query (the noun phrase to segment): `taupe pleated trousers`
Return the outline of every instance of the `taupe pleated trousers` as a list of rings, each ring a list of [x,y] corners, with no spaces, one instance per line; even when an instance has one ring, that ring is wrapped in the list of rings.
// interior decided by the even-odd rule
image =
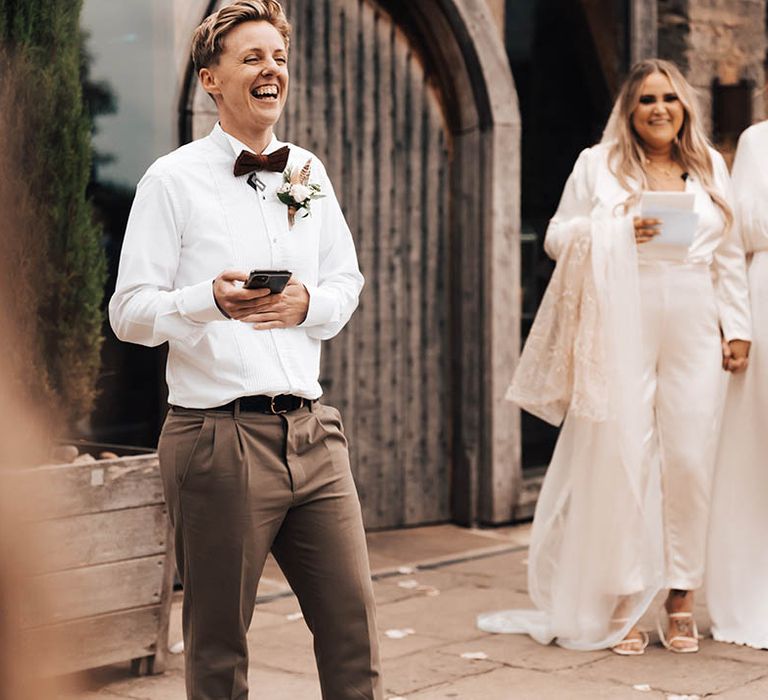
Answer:
[[[248,649],[246,636],[252,616],[258,584],[267,555],[271,549],[297,597],[312,634],[323,698],[329,700],[383,699],[372,585],[360,507],[349,464],[347,445],[338,410],[317,403],[280,416],[240,411],[233,413],[171,408],[160,437],[159,452],[164,488],[175,532],[178,571],[184,586],[183,626],[185,647],[187,696],[189,700],[245,700],[248,696]]]
[[[661,475],[666,567],[666,588],[694,590],[702,585],[716,446],[725,388],[725,374],[721,367],[722,356],[717,305],[710,269],[707,265],[655,261],[640,263],[639,272],[643,326],[644,376],[645,399],[653,413],[649,420],[649,431],[655,431],[661,458]]]

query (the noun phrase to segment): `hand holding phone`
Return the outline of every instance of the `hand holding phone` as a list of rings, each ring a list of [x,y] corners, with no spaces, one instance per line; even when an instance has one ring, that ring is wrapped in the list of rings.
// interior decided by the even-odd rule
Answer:
[[[262,298],[255,301],[252,307],[252,313],[239,320],[251,324],[255,330],[268,330],[295,327],[304,322],[308,314],[310,297],[305,285],[292,276],[281,294],[267,294]]]
[[[281,270],[252,270],[249,275],[244,285],[244,289],[269,289],[271,294],[277,294],[282,293],[289,281],[292,275],[291,271]]]

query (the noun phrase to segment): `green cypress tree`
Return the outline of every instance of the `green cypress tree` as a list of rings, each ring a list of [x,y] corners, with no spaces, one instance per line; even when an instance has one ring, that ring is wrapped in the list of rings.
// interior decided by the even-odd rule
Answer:
[[[18,172],[32,201],[33,216],[22,239],[34,248],[19,268],[19,287],[28,292],[28,314],[34,311],[41,358],[38,367],[38,385],[48,393],[70,428],[93,409],[100,363],[103,289],[106,275],[106,264],[100,231],[86,194],[91,168],[91,123],[83,102],[81,85],[82,37],[78,21],[83,0],[0,0],[0,40],[7,58],[1,79],[11,100],[13,114],[5,116],[17,141],[13,146]]]

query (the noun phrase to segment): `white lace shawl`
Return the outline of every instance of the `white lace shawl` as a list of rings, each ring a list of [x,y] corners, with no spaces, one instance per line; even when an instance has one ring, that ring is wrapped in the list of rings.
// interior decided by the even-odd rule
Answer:
[[[560,425],[567,412],[597,421],[604,421],[607,416],[607,395],[605,383],[605,340],[598,316],[598,303],[592,266],[592,233],[590,219],[580,216],[570,224],[571,231],[558,258],[556,266],[534,320],[506,397],[530,413],[554,425]]]

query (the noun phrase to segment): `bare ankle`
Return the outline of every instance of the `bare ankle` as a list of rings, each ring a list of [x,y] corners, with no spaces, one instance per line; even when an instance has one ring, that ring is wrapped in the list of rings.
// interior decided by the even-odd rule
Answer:
[[[692,611],[693,605],[693,592],[688,590],[678,589],[670,589],[665,605],[667,612],[688,612]]]

